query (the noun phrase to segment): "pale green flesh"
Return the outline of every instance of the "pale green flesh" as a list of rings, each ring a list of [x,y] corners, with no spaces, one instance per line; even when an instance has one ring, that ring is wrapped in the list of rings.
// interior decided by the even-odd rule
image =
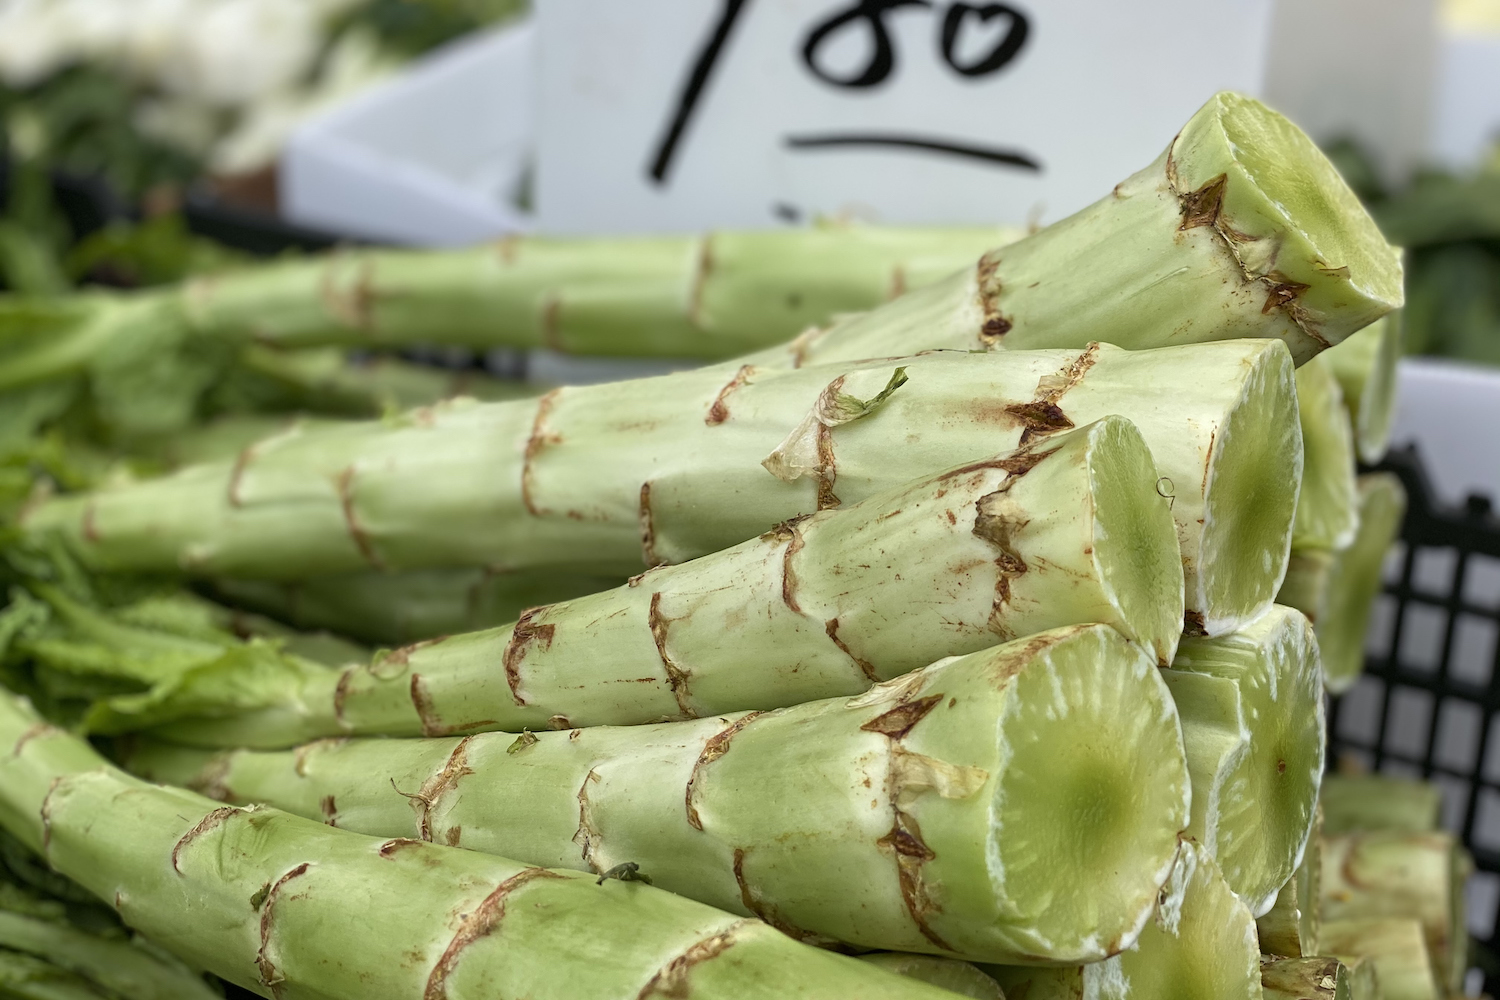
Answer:
[[[1162,892],[1161,903],[1133,946],[1105,962],[1069,968],[984,967],[997,979],[1008,996],[1020,1000],[1244,1000],[1260,996],[1260,967],[1253,918],[1224,882],[1210,858],[1190,840],[1183,844],[1183,856]]]
[[[1327,589],[1317,627],[1328,689],[1335,695],[1349,689],[1362,671],[1364,644],[1373,605],[1381,585],[1382,564],[1400,529],[1406,506],[1406,494],[1398,479],[1390,473],[1372,473],[1358,478],[1359,527],[1351,546],[1335,555],[1327,577]]]
[[[1334,550],[1346,547],[1354,538],[1358,522],[1355,476],[1356,459],[1352,425],[1343,404],[1340,387],[1329,366],[1320,355],[1297,370],[1297,386],[1304,455],[1303,474],[1292,538],[1293,548],[1299,550],[1314,548]]]
[[[1085,1000],[1115,1000],[1124,996],[1165,1000],[1238,1000],[1254,994],[1259,982],[1259,955],[1252,916],[1223,880],[1209,858],[1194,851],[1182,862],[1189,870],[1176,872],[1167,894],[1168,905],[1161,907],[1142,933],[1135,947],[1095,969],[1085,969]],[[1180,904],[1180,918],[1174,922],[1170,910],[1173,904]],[[1121,981],[1129,984],[1127,994],[1112,988]],[[1178,889],[1181,895],[1174,899],[1172,889]]]
[[[1196,623],[1212,635],[1249,620],[1268,607],[1281,583],[1281,572],[1270,572],[1284,566],[1289,551],[1303,463],[1301,430],[1295,423],[1275,418],[1294,378],[1289,358],[1279,353],[1258,358],[1256,369],[1246,386],[1244,404],[1234,409],[1216,435],[1212,464],[1206,473],[1205,520],[1199,584],[1202,595],[1196,603],[1190,594],[1187,605],[1205,608],[1207,621]],[[1258,567],[1261,572],[1246,572],[1247,567]]]
[[[1090,658],[1088,647],[1077,645],[1050,654],[1046,670],[1031,670],[1017,679],[1017,698],[1003,722],[1002,738],[1010,753],[1009,764],[996,789],[992,818],[992,847],[1007,894],[1032,901],[1029,911],[1041,939],[1065,939],[1080,927],[1100,924],[1100,914],[1144,907],[1170,866],[1172,851],[1162,849],[1184,825],[1186,801],[1180,739],[1176,727],[1164,724],[1176,714],[1158,700],[1160,687],[1142,685],[1133,671]],[[1107,953],[1126,945],[1128,936],[1098,941]],[[1141,850],[1145,844],[1159,845],[1154,859]]]
[[[1236,162],[1285,221],[1308,241],[1319,259],[1329,268],[1348,267],[1353,281],[1370,295],[1399,303],[1402,297],[1400,264],[1374,222],[1332,163],[1298,127],[1257,101],[1231,94],[1221,94],[1219,119]]]
[[[1177,601],[1162,599],[1183,585],[1180,552],[1174,547],[1163,547],[1158,540],[1174,530],[1169,505],[1162,503],[1155,464],[1143,441],[1131,448],[1125,439],[1140,439],[1134,429],[1116,422],[1099,430],[1102,446],[1089,455],[1094,509],[1093,558],[1126,632],[1150,652],[1172,650],[1181,626]]]
[[[1323,766],[1325,728],[1321,673],[1310,625],[1299,612],[1277,606],[1241,632],[1216,639],[1184,639],[1173,668],[1233,679],[1239,686],[1250,748],[1222,789],[1214,851],[1227,880],[1256,916],[1267,912],[1300,861],[1312,829]]]
[[[1360,459],[1371,464],[1378,462],[1387,449],[1395,414],[1396,368],[1402,349],[1403,313],[1398,310],[1378,320],[1326,351],[1323,355],[1339,382],[1353,423]]]
[[[1320,899],[1322,888],[1322,852],[1319,845],[1323,830],[1321,801],[1312,832],[1294,876],[1282,887],[1271,910],[1257,920],[1263,953],[1290,958],[1309,958],[1319,955]],[[1326,793],[1329,778],[1325,778],[1319,795]]]

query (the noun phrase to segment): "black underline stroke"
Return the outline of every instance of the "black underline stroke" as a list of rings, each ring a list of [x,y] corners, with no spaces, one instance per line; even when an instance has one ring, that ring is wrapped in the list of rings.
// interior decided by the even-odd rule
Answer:
[[[749,0],[724,0],[724,8],[706,44],[695,61],[672,118],[657,150],[648,174],[657,185],[664,184],[679,145],[723,49]]]
[[[977,145],[923,137],[870,133],[843,133],[837,134],[786,136],[785,145],[793,149],[816,149],[836,147],[892,147],[918,150],[972,159],[1039,172],[1043,169],[1041,163],[1027,153]]]

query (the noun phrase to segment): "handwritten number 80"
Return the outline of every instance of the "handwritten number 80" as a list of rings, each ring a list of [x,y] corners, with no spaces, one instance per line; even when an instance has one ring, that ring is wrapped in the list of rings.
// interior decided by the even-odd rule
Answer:
[[[812,29],[804,42],[802,57],[809,71],[829,85],[852,88],[869,88],[883,83],[895,67],[896,55],[884,18],[890,12],[901,7],[933,8],[933,0],[858,0],[854,5],[837,13]],[[1025,43],[1029,32],[1029,22],[1023,13],[1006,3],[973,4],[965,2],[950,2],[944,14],[940,39],[940,54],[949,67],[964,76],[979,77],[998,71],[1015,58]],[[821,65],[818,54],[821,47],[841,31],[857,29],[862,21],[869,38],[869,57],[860,72],[841,76],[829,72]],[[1005,33],[988,53],[973,61],[960,61],[957,44],[972,20],[984,23],[996,17],[1006,18],[1009,23]]]

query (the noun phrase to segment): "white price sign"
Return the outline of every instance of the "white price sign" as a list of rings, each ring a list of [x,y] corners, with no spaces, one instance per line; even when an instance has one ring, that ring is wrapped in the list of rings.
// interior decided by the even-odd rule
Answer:
[[[539,0],[539,120],[536,202],[541,229],[566,232],[762,227],[825,215],[852,215],[889,222],[1011,222],[1058,218],[1100,197],[1126,175],[1150,162],[1197,107],[1220,88],[1260,93],[1271,0],[657,0]]]

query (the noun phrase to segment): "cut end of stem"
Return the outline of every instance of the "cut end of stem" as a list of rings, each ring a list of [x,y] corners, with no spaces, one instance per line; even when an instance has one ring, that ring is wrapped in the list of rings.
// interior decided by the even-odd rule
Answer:
[[[1301,129],[1280,114],[1249,97],[1225,91],[1212,98],[1186,125],[1170,149],[1174,184],[1183,195],[1213,187],[1216,178],[1224,177],[1210,221],[1225,237],[1249,276],[1267,283],[1267,309],[1282,307],[1308,336],[1296,352],[1301,362],[1403,303],[1402,266],[1398,251],[1387,243],[1367,211],[1334,166]],[[1207,215],[1208,209],[1199,205],[1193,218]]]
[[[1269,607],[1281,583],[1289,554],[1303,465],[1303,442],[1297,414],[1294,370],[1291,357],[1279,348],[1261,352],[1253,361],[1254,370],[1245,383],[1244,396],[1217,431],[1205,474],[1203,539],[1194,591],[1188,595],[1188,607],[1203,614],[1203,631],[1210,636],[1224,634],[1257,617]]]
[[[1185,638],[1173,669],[1208,674],[1234,680],[1239,685],[1245,724],[1250,734],[1249,751],[1240,758],[1221,790],[1215,849],[1217,863],[1228,883],[1257,916],[1267,912],[1301,860],[1313,826],[1323,765],[1324,721],[1321,672],[1311,626],[1301,613],[1278,605],[1238,633],[1215,639]]]
[[[1169,500],[1163,494],[1153,457],[1135,426],[1123,418],[1109,417],[1091,426],[1088,462],[1094,509],[1092,555],[1109,602],[1118,611],[1118,627],[1164,666],[1172,661],[1180,637],[1184,603],[1181,556]]]
[[[1148,915],[1176,854],[1178,834],[1188,823],[1190,786],[1174,705],[1153,661],[1112,629],[1093,625],[1028,658],[1013,681],[1013,697],[1000,723],[999,737],[1010,758],[993,796],[989,852],[992,880],[1015,912],[1015,923],[1034,939],[1031,951],[1057,961],[1098,961],[1130,945]]]

